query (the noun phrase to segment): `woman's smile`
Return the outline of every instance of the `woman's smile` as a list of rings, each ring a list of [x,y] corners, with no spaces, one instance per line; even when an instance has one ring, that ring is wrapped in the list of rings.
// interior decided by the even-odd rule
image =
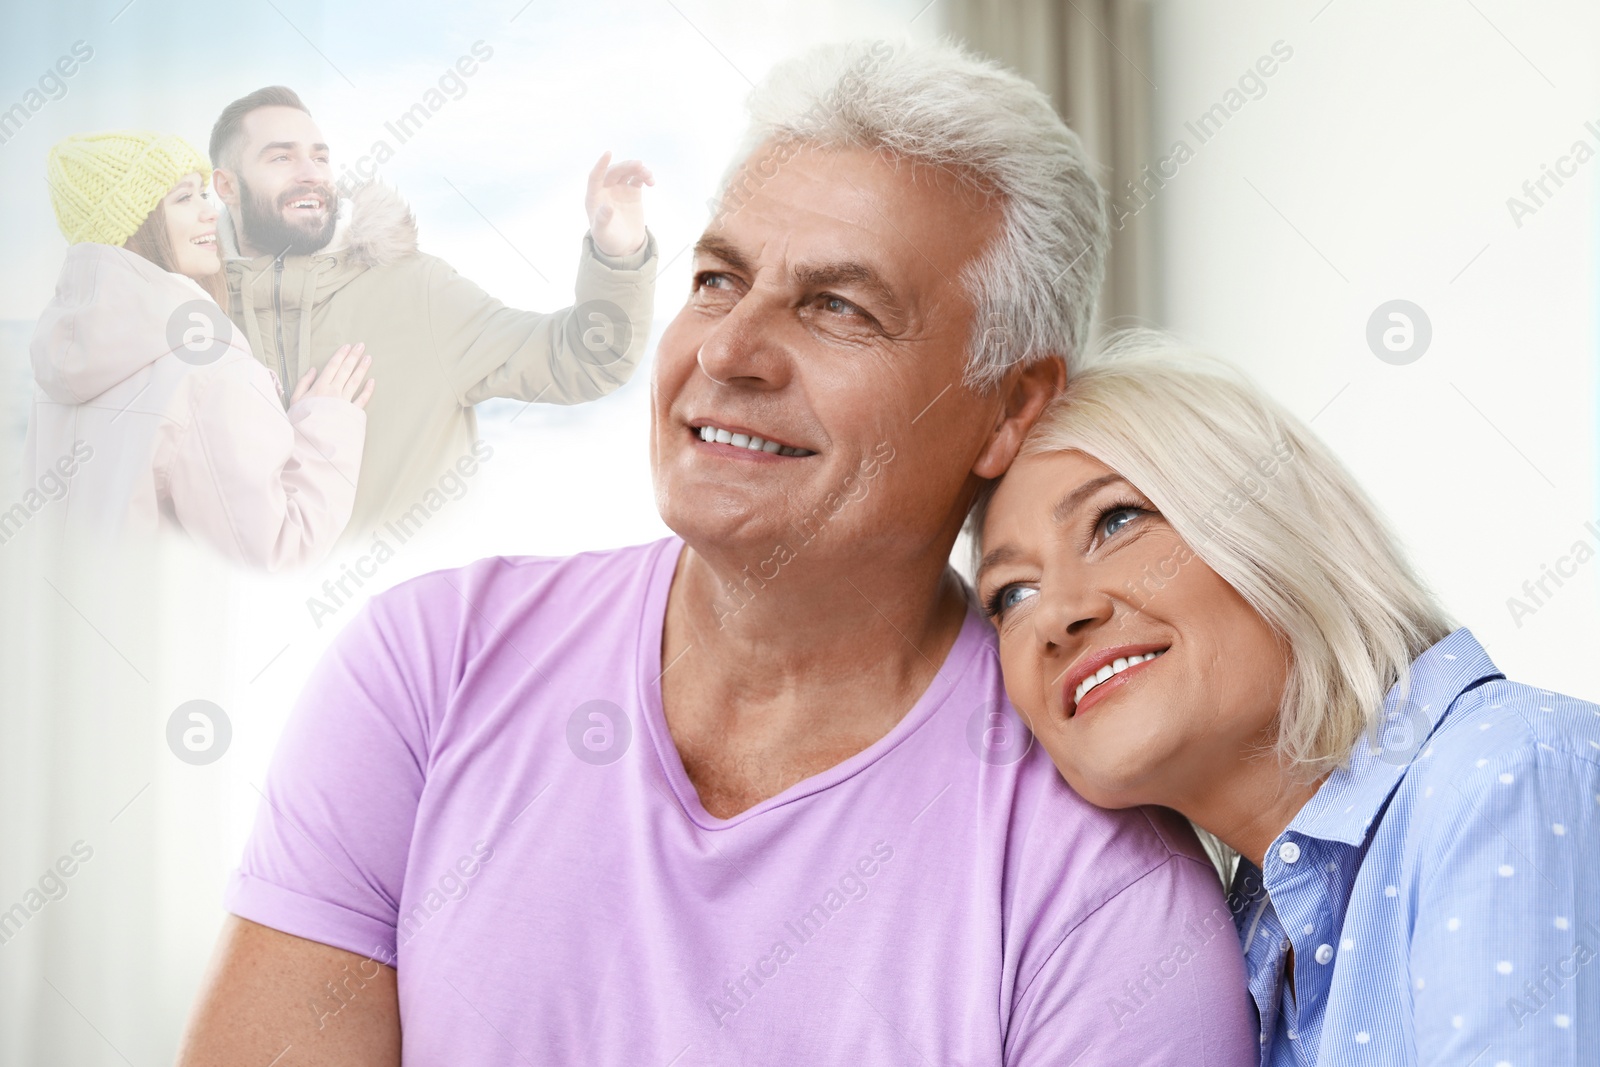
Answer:
[[[1065,715],[1070,719],[1126,686],[1133,677],[1142,677],[1145,668],[1169,649],[1170,645],[1146,646],[1123,645],[1103,649],[1081,657],[1078,663],[1068,671],[1063,689]]]

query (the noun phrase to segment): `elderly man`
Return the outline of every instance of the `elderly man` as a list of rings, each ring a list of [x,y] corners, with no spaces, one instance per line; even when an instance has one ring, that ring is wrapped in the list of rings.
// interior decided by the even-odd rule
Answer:
[[[655,367],[652,460],[659,508],[677,538],[569,559],[499,558],[413,580],[374,599],[314,673],[278,752],[254,835],[227,897],[230,919],[184,1046],[183,1064],[314,1064],[723,1063],[1240,1064],[1255,1057],[1242,965],[1217,878],[1182,821],[1154,810],[1099,812],[1069,790],[1005,704],[992,635],[946,560],[976,492],[1005,470],[1083,339],[1108,237],[1102,199],[1077,140],[1027,83],[952,47],[830,46],[779,68],[752,98],[753,128],[697,249],[691,296],[662,338]]]

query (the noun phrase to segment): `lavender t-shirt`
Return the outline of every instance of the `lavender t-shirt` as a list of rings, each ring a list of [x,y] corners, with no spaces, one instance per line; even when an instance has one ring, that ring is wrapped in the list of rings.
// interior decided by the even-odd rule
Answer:
[[[1255,1062],[1255,1027],[1239,950],[1218,880],[1183,823],[1158,809],[1103,813],[1074,795],[1008,712],[990,628],[972,612],[930,688],[890,733],[862,752],[725,821],[705,813],[666,728],[659,687],[663,614],[681,541],[562,558],[493,558],[412,580],[373,598],[311,675],[276,754],[257,823],[225,901],[233,914],[397,967],[405,1065],[564,1063],[690,1066],[737,1063],[866,1064],[1233,1065]]]

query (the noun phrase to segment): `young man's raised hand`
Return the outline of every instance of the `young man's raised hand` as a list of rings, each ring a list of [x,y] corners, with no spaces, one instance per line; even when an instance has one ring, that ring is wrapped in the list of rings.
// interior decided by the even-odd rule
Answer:
[[[642,186],[654,184],[651,172],[639,160],[628,160],[610,165],[611,153],[606,151],[589,174],[585,202],[592,238],[598,251],[611,257],[623,257],[637,252],[643,247],[646,237],[642,200]]]

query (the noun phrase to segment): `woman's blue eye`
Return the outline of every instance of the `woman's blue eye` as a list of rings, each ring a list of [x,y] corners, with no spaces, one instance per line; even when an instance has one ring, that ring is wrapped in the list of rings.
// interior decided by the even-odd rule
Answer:
[[[1106,537],[1110,537],[1130,522],[1138,515],[1141,509],[1129,506],[1121,506],[1109,510],[1103,514],[1099,523],[1099,529]]]
[[[989,594],[989,600],[984,601],[984,614],[998,622],[1008,611],[1039,592],[1024,585],[1005,585]]]
[[[1020,585],[1008,585],[1001,590],[996,598],[996,605],[1001,613],[1009,610],[1024,600],[1036,594],[1036,590]]]

